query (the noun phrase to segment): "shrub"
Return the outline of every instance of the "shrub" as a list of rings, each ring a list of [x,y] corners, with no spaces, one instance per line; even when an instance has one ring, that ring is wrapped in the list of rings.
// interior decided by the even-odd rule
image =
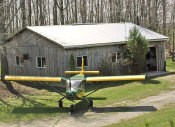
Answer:
[[[129,64],[128,62],[123,60],[123,62],[119,63],[113,63],[110,59],[109,57],[108,59],[102,60],[100,66],[99,65],[99,70],[101,75],[110,75],[108,76],[112,75],[110,76],[115,75],[122,75],[129,74],[130,72]]]
[[[70,69],[71,71],[75,71],[76,69],[75,70],[76,66],[76,63],[73,52],[70,57],[70,63],[69,61]]]

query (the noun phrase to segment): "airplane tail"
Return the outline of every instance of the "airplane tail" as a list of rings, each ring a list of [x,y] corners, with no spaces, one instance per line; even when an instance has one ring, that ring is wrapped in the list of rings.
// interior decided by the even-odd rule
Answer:
[[[65,71],[66,74],[82,74],[80,75],[85,74],[99,74],[99,71],[84,71],[84,58],[82,58],[82,64],[81,71]]]

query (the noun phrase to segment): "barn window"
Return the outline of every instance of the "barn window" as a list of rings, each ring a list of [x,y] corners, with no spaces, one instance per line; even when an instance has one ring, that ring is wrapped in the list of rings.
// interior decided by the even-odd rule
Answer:
[[[119,51],[117,54],[117,61],[115,62],[122,62],[122,55]]]
[[[23,59],[25,60],[29,60],[29,54],[23,54]]]
[[[112,62],[116,62],[116,53],[112,53]]]
[[[15,59],[17,67],[18,66],[23,66],[24,60],[22,56],[16,56]]]
[[[77,67],[81,67],[82,65],[82,57],[84,58],[84,66],[88,66],[88,61],[87,56],[82,56],[78,56],[77,59]]]
[[[16,64],[18,67],[20,63],[19,56],[16,56]]]
[[[45,68],[46,66],[46,61],[45,57],[37,57],[36,61],[38,69],[39,68]]]
[[[113,63],[118,62],[120,62],[118,63],[122,62],[122,53],[120,52],[114,52],[116,53],[112,53],[112,61]]]

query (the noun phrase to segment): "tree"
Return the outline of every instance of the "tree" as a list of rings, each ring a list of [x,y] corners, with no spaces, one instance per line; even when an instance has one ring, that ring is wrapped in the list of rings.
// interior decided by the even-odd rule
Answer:
[[[40,18],[39,16],[40,24],[42,27],[44,24],[44,13],[43,8],[44,4],[42,3],[45,1],[41,1],[39,2],[39,6],[40,10],[39,8],[40,14]]]
[[[73,52],[70,57],[70,62],[69,63],[71,71],[75,71],[76,64]]]
[[[126,46],[126,47],[128,51],[128,55],[131,62],[133,66],[132,67],[133,72],[137,73],[141,73],[144,67],[145,67],[146,61],[146,57],[145,57],[146,55],[149,51],[148,42],[145,38],[145,36],[144,38],[136,27],[135,27],[130,30],[130,33],[127,45]]]
[[[4,44],[5,42],[5,37],[6,33],[5,28],[5,20],[4,11],[3,2],[5,1],[1,0],[0,1],[0,46]]]
[[[75,11],[74,14],[75,19],[74,22],[77,23],[78,22],[78,18],[77,13],[78,15],[77,10],[77,0],[74,0]]]
[[[86,2],[88,1],[84,0],[81,0],[80,3],[80,11],[82,23],[86,23],[87,19],[87,7]]]
[[[54,0],[53,11],[53,24],[56,25],[58,24],[57,19],[57,4],[58,6],[57,0]]]
[[[64,25],[64,5],[63,0],[60,0],[59,6],[58,6],[60,14],[60,19],[61,25]]]
[[[25,4],[25,0],[21,0],[20,2],[21,6],[22,20],[22,27],[23,29],[26,25],[26,17]]]
[[[31,26],[32,22],[31,17],[32,19],[32,16],[31,3],[33,1],[29,0],[28,1],[28,25]]]
[[[163,11],[163,32],[165,36],[166,34],[166,17],[167,13],[166,8],[166,0],[164,0],[162,1]]]
[[[34,13],[37,13],[33,15],[35,15],[35,25],[38,26],[39,24],[38,20],[39,18],[39,0],[36,0],[36,12]]]
[[[5,48],[4,47],[6,35],[5,26],[5,22],[4,9],[5,11],[3,4],[4,1],[2,0],[0,0],[0,52],[1,50],[1,46],[2,48],[2,53],[0,53],[1,57],[1,61],[2,60],[4,52],[3,52]],[[2,72],[4,68],[1,64],[0,68],[1,66],[1,79],[3,82],[4,74],[3,76],[4,72],[3,74]]]

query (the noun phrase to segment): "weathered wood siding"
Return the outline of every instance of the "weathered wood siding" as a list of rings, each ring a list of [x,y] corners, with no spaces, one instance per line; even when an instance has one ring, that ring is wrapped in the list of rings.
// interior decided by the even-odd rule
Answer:
[[[6,43],[6,50],[9,69],[9,74],[12,75],[17,75],[38,76],[65,76],[64,71],[66,70],[70,70],[69,64],[70,60],[70,57],[73,52],[76,61],[77,57],[78,56],[87,56],[88,62],[88,67],[85,67],[85,70],[98,70],[100,66],[102,61],[108,57],[110,53],[117,52],[123,52],[124,48],[123,45],[119,45],[103,46],[97,47],[70,49],[65,49],[57,44],[39,35],[28,30],[24,30],[24,31],[16,36],[13,37],[10,41]],[[165,52],[165,47],[164,43],[156,42],[150,42],[150,45],[156,47],[157,55],[157,69],[160,70],[164,70]],[[25,66],[21,67],[16,66],[15,56],[21,56],[24,54],[29,54],[30,59],[24,61],[24,65]],[[38,56],[45,57],[46,59],[46,68],[37,68],[36,65],[36,57]],[[117,75],[121,74],[120,69],[120,65],[119,64],[118,68],[114,68],[117,70],[116,76]],[[78,71],[81,68],[77,68]]]
[[[25,31],[18,35],[14,37],[13,37],[11,41],[6,43],[7,56],[9,69],[9,74],[12,75],[19,75],[38,76],[59,76],[63,74],[64,63],[63,59],[64,55],[64,51],[62,47],[59,46],[53,42],[51,42],[48,40],[30,31],[26,30]],[[24,66],[20,67],[16,65],[15,57],[17,56],[21,56],[24,54],[29,54],[29,60],[25,60],[24,62]],[[36,63],[36,57],[38,56],[45,57],[46,59],[46,68],[37,68]]]
[[[76,61],[78,55],[79,56],[87,56],[88,64],[87,68],[86,66],[85,69],[86,70],[98,70],[100,66],[102,61],[108,58],[111,53],[118,52],[123,52],[123,48],[124,49],[122,45],[113,45],[109,46],[105,46],[97,47],[85,48],[73,49],[69,49],[65,50],[65,56],[66,54],[65,61],[65,67],[66,69],[69,68],[69,64],[66,63],[69,63],[70,57],[72,53],[73,53],[73,54],[75,58]],[[120,72],[118,68],[117,74],[120,74]],[[80,68],[77,68],[77,70],[80,70]],[[119,65],[118,67],[120,67]]]

